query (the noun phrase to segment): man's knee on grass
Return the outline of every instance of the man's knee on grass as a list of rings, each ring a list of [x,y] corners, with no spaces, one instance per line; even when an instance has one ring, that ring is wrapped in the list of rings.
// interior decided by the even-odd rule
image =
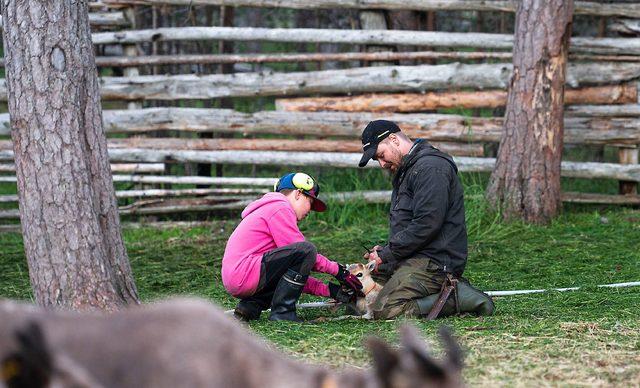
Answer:
[[[396,284],[392,281],[388,282],[381,292],[374,308],[374,319],[391,319],[400,316],[419,316],[419,309],[414,300],[428,296],[430,291],[413,276],[408,276]]]

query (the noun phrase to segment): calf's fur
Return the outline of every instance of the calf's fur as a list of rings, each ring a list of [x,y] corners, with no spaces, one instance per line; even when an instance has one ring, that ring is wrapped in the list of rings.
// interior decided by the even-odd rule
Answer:
[[[1,372],[0,387],[16,388],[27,387],[161,387],[324,387],[425,387],[429,386],[460,387],[461,350],[446,330],[441,333],[447,349],[447,355],[443,361],[434,360],[427,352],[425,345],[414,328],[406,326],[401,329],[401,349],[393,349],[379,339],[369,339],[366,344],[373,354],[374,366],[368,370],[348,370],[338,373],[328,368],[306,364],[288,357],[273,349],[219,309],[204,301],[192,299],[177,299],[107,314],[47,311],[30,305],[5,300],[0,302],[0,354]]]
[[[366,319],[373,319],[373,305],[383,287],[374,280],[371,274],[375,267],[375,261],[371,261],[366,264],[358,263],[349,265],[347,269],[350,273],[358,278],[362,284],[365,296],[357,298],[355,306],[356,312]]]

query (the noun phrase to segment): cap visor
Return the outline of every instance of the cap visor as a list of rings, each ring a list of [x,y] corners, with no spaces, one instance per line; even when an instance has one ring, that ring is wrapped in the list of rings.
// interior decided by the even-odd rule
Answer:
[[[315,198],[311,207],[312,210],[318,212],[324,212],[327,208],[326,204],[321,200],[317,198]]]
[[[370,159],[375,155],[377,148],[377,146],[368,149],[364,152],[362,157],[359,163],[359,167],[363,167],[367,165]]]

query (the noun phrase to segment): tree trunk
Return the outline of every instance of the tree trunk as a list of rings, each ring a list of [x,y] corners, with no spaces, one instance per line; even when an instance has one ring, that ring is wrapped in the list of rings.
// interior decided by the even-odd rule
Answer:
[[[3,2],[4,38],[6,54],[8,98],[16,165],[20,210],[24,243],[35,300],[41,305],[77,309],[114,309],[129,303],[138,303],[137,293],[120,230],[120,225],[103,128],[97,77],[89,27],[87,2],[18,0]]]
[[[564,130],[563,119],[563,106],[566,64],[572,20],[573,1],[557,0],[542,1],[536,0],[523,0],[518,9],[513,59],[513,72],[509,87],[503,135],[500,144],[497,161],[487,189],[487,197],[493,206],[502,210],[506,220],[519,218],[532,223],[548,223],[559,211],[561,206],[560,183],[560,169]]]
[[[368,10],[359,12],[360,25],[362,30],[375,30],[377,31],[388,29],[385,11],[372,11]],[[372,45],[366,45],[366,52],[379,52],[390,51],[390,47],[386,46]],[[378,61],[369,63],[373,66],[384,66],[389,63]]]

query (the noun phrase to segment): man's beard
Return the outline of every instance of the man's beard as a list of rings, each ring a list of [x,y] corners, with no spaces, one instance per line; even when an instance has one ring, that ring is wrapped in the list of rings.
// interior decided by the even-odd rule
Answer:
[[[390,167],[395,167],[395,169],[393,169],[389,168],[389,169],[391,176],[395,176],[395,175],[400,169],[403,163],[404,158],[403,157],[402,153],[398,150],[392,148],[391,151],[395,160],[397,160],[397,163],[393,164],[394,163],[390,163]]]

